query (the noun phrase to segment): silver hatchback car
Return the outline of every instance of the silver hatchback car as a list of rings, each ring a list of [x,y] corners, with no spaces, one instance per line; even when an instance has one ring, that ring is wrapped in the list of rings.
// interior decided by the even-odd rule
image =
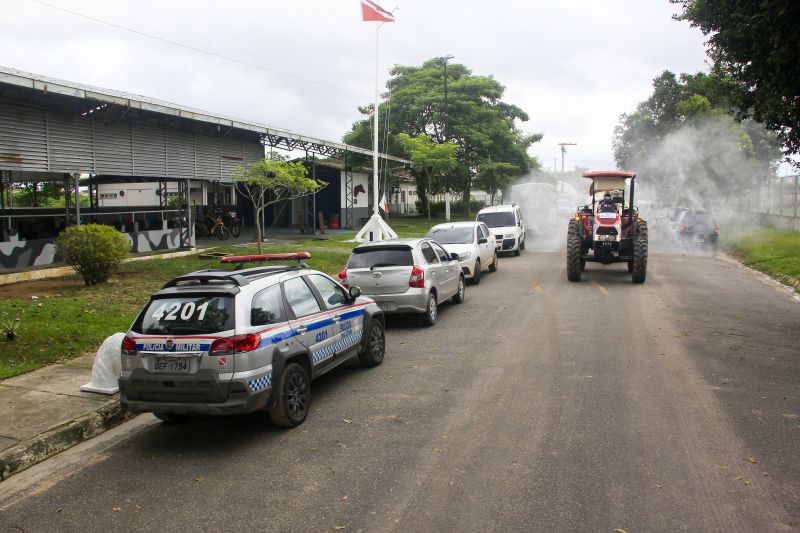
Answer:
[[[451,254],[435,241],[427,238],[402,239],[365,243],[354,248],[346,268],[338,275],[344,286],[358,286],[364,295],[373,299],[384,313],[423,313],[426,325],[434,325],[438,317],[438,305],[450,299],[455,303],[463,303],[465,296],[465,278],[459,263],[458,254]]]

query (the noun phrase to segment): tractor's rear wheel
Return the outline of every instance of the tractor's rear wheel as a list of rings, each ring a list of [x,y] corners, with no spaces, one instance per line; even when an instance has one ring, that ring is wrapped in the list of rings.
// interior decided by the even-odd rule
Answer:
[[[568,227],[567,244],[567,277],[569,281],[574,282],[580,281],[582,268],[581,251],[581,230],[580,221],[571,220]]]
[[[633,258],[631,272],[633,283],[644,283],[646,278],[646,274],[648,254],[648,236],[647,225],[645,221],[639,221],[634,237],[633,244]]]

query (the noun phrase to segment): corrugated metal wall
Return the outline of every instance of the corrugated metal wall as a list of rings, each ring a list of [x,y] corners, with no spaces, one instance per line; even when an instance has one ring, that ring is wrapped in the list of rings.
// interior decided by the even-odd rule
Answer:
[[[110,124],[83,117],[69,116],[0,104],[0,169],[51,172],[92,172],[96,174],[204,179],[230,179],[240,166],[263,158],[263,147],[260,143],[231,138],[209,136],[123,122]]]

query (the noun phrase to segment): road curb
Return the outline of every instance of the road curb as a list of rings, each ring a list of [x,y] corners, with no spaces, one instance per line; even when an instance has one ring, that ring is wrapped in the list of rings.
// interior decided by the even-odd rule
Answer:
[[[69,448],[94,437],[136,416],[121,405],[119,401],[115,400],[104,404],[94,412],[37,435],[0,453],[0,481],[6,480],[11,476],[51,457]]]

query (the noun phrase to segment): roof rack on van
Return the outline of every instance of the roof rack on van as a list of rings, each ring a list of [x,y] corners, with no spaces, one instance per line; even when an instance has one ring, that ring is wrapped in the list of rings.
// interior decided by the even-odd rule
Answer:
[[[309,259],[312,255],[307,252],[298,252],[294,253],[283,253],[263,254],[243,256],[227,256],[220,259],[220,263],[237,263],[235,270],[240,270],[244,268],[244,263],[251,262],[259,262],[276,261],[293,260],[297,261],[297,268],[301,268],[306,269],[311,268],[301,259]],[[273,270],[276,267],[267,267]],[[263,269],[267,272],[267,268]]]

